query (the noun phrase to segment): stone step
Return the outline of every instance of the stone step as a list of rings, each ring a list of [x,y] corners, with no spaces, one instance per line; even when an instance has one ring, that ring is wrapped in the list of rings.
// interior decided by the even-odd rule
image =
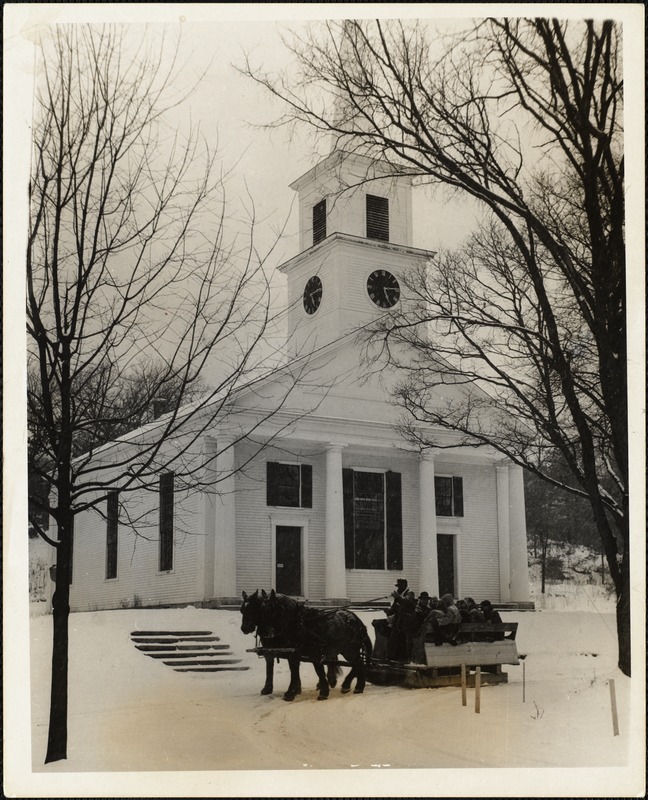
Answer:
[[[250,668],[247,666],[229,666],[189,667],[183,667],[175,668],[174,664],[174,671],[181,672],[206,673],[210,673],[224,671],[244,671]]]
[[[202,658],[216,659],[226,655],[231,655],[233,654],[231,650],[225,650],[213,653],[197,652],[183,652],[179,653],[159,652],[145,652],[143,654],[149,657],[160,659]]]
[[[208,644],[204,645],[196,644],[189,645],[159,644],[136,644],[136,649],[145,652],[180,651],[195,651],[218,650],[226,649],[230,646],[226,644],[212,645]]]
[[[220,637],[214,636],[212,631],[172,631],[157,630],[153,631],[131,631],[131,639],[136,647],[142,654],[151,658],[161,660],[164,665],[172,667],[177,672],[211,672],[247,670],[249,666],[239,666],[241,659],[223,657],[235,655],[228,644],[212,644],[220,641]]]
[[[195,660],[180,661],[163,661],[165,665],[176,667],[183,666],[213,666],[216,664],[212,661],[206,660]],[[226,659],[216,662],[217,666],[228,664],[236,664],[241,662],[241,659]]]
[[[153,637],[131,636],[133,642],[140,643],[151,643],[170,644],[184,641],[193,642],[203,642],[220,641],[220,637],[214,636],[181,636],[169,635],[164,637],[157,636]]]
[[[158,630],[154,631],[131,631],[131,637],[150,636],[174,636],[178,637],[193,636],[208,636],[212,634],[212,631],[198,631],[194,630],[188,631],[171,631]]]

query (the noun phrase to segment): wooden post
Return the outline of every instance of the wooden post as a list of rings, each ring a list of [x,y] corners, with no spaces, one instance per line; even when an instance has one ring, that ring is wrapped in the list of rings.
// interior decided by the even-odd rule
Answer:
[[[477,665],[475,675],[475,713],[480,713],[480,694],[481,672],[481,667]]]
[[[461,668],[461,678],[462,700],[462,706],[467,706],[466,675],[466,665],[462,663]]]
[[[525,661],[522,662],[523,670],[523,703],[525,703]]]
[[[616,697],[615,688],[615,683],[614,679],[610,679],[609,683],[611,704],[612,717],[613,723],[613,732],[614,736],[619,736],[619,731],[618,718]]]

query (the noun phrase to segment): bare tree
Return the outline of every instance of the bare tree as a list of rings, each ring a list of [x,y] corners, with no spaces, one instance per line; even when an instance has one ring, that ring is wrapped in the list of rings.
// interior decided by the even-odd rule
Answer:
[[[612,21],[567,21],[544,19],[492,19],[461,26],[446,38],[418,23],[348,21],[326,24],[290,41],[298,66],[289,73],[270,77],[247,63],[242,70],[286,102],[287,112],[276,124],[303,122],[337,137],[341,147],[383,160],[398,174],[409,174],[444,186],[477,203],[483,212],[483,225],[460,252],[446,254],[407,282],[416,302],[385,318],[372,331],[393,364],[405,371],[397,397],[405,411],[403,431],[423,447],[443,445],[428,430],[436,428],[457,431],[466,445],[490,445],[550,482],[556,480],[541,467],[553,450],[572,472],[568,490],[589,500],[616,590],[619,668],[630,675],[630,625],[624,215],[621,32]]]
[[[263,342],[271,317],[265,257],[257,253],[253,213],[248,228],[236,227],[231,235],[226,213],[225,182],[214,157],[191,124],[186,132],[164,126],[165,116],[185,97],[173,48],[156,31],[72,25],[49,28],[39,45],[40,70],[34,117],[27,260],[28,394],[31,442],[28,450],[34,498],[55,523],[55,533],[42,533],[56,549],[51,699],[47,762],[67,757],[68,631],[71,546],[74,516],[90,508],[98,508],[116,488],[122,497],[157,485],[161,470],[171,470],[183,486],[200,490],[205,462],[194,457],[205,433],[229,413],[237,390],[259,375],[259,365],[272,359]],[[287,379],[286,390],[239,435],[248,438],[280,409],[296,382]],[[96,449],[147,421],[143,434],[113,448],[109,460],[96,459]],[[201,378],[208,363],[219,363],[219,377],[207,387]]]

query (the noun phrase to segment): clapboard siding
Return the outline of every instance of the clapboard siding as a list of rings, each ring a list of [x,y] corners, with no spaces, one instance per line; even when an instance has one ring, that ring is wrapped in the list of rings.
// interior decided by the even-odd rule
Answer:
[[[435,474],[459,476],[463,478],[464,502],[464,516],[459,518],[437,517],[437,533],[453,534],[459,537],[459,578],[458,595],[472,597],[478,601],[488,598],[493,601],[500,599],[499,576],[499,558],[496,495],[496,469],[491,465],[479,466],[439,459],[435,459]]]
[[[237,527],[236,532],[237,591],[253,591],[258,588],[270,589],[274,587],[272,556],[273,521],[307,528],[308,537],[307,548],[307,576],[309,596],[321,598],[324,594],[325,458],[321,450],[287,446],[285,450],[273,446],[265,449],[237,475],[236,508]],[[266,465],[267,461],[288,461],[313,464],[313,508],[275,508],[266,505]],[[237,464],[245,463],[253,451],[248,446],[240,444],[237,448]]]
[[[98,510],[90,510],[78,515],[75,521],[71,607],[73,611],[99,610],[109,608],[130,607],[138,604],[150,606],[196,601],[196,566],[201,539],[197,534],[200,493],[175,491],[173,569],[168,573],[159,573],[158,494],[154,491],[139,491],[130,495],[124,502],[132,525],[125,524],[124,513],[119,511],[117,578],[106,580],[106,520]],[[105,512],[105,502],[100,509]]]

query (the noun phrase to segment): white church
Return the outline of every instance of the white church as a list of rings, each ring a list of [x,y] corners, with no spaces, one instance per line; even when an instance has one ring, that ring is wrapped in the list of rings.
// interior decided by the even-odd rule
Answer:
[[[230,412],[206,431],[192,457],[204,463],[201,488],[190,492],[176,485],[173,472],[161,473],[157,489],[117,501],[116,492],[109,495],[102,513],[86,511],[75,519],[71,597],[72,611],[190,604],[216,606],[236,603],[243,592],[262,588],[317,602],[364,602],[390,594],[398,578],[407,578],[412,589],[507,604],[529,604],[523,471],[491,450],[454,447],[451,432],[434,432],[444,449],[419,454],[395,430],[398,414],[388,394],[396,376],[386,370],[366,374],[356,336],[358,329],[407,300],[403,277],[410,268],[427,262],[434,255],[413,245],[411,179],[390,177],[378,162],[336,150],[291,185],[299,199],[300,252],[280,267],[287,280],[288,350],[293,363],[307,364],[307,380],[296,386],[279,412],[266,414],[291,378],[290,365],[237,390]],[[104,448],[98,456],[108,466],[120,448],[133,446],[144,433],[135,431],[124,441]],[[254,427],[254,442],[239,434]]]

